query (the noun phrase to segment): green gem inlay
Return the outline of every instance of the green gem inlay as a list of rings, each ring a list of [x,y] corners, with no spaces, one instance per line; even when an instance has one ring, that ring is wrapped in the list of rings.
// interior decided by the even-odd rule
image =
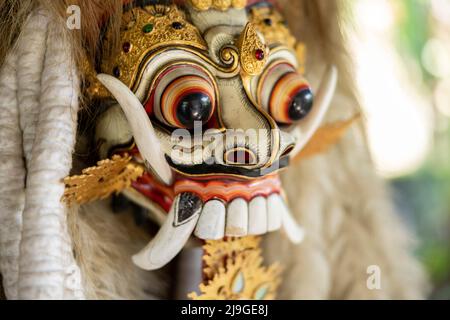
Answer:
[[[154,27],[153,24],[148,24],[143,27],[143,31],[144,33],[148,33],[152,32]]]

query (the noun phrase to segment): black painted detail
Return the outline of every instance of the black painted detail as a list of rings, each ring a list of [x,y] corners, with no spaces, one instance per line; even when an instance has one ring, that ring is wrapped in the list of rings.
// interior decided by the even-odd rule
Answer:
[[[273,23],[272,19],[269,18],[265,18],[264,21],[265,25],[270,26],[274,25],[273,24]]]
[[[313,107],[313,99],[314,101],[313,95],[310,89],[304,89],[297,94],[293,99],[288,111],[289,118],[295,121],[300,120],[304,118],[309,114]]]
[[[187,222],[196,215],[199,214],[203,204],[201,200],[197,195],[190,193],[184,193],[180,195],[177,205],[176,203],[176,209],[175,218],[175,226],[179,226]]]
[[[178,170],[182,173],[188,175],[195,176],[214,175],[234,175],[241,176],[249,178],[259,178],[275,172],[281,169],[285,168],[289,166],[290,160],[289,156],[284,157],[273,163],[271,167],[266,168],[254,169],[249,169],[244,167],[232,166],[228,166],[217,164],[210,165],[206,164],[192,165],[191,166],[185,165],[178,165],[173,162],[169,156],[166,156],[167,162],[168,160],[170,166]]]
[[[208,95],[199,92],[190,94],[184,97],[179,104],[176,112],[178,120],[187,128],[192,129],[196,122],[200,122],[204,124],[210,119],[212,108],[213,108],[211,100]]]
[[[117,78],[119,78],[121,74],[121,71],[119,67],[117,66],[115,67],[114,67],[113,71],[113,75]]]
[[[183,28],[183,24],[182,23],[177,21],[178,22],[174,22],[173,21],[172,26],[175,30],[181,30]]]

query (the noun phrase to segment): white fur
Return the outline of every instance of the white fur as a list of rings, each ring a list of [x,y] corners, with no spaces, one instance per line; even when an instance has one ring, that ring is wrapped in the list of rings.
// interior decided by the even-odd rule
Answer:
[[[25,170],[23,161],[22,144],[22,136],[19,124],[19,117],[17,97],[17,83],[16,70],[17,56],[14,51],[7,58],[0,72],[0,185],[0,202],[1,206],[0,215],[0,269],[3,279],[3,285],[6,297],[10,299],[17,299],[17,293],[19,248],[20,241],[22,214],[24,203],[24,190]]]
[[[110,210],[109,201],[104,201],[86,205],[79,209],[75,208],[68,215],[69,227],[74,245],[74,251],[83,276],[83,285],[86,298],[91,299],[154,299],[169,298],[169,283],[170,277],[167,273],[168,269],[159,270],[155,272],[143,271],[133,264],[131,256],[145,246],[152,239],[145,229],[137,226],[129,212],[114,215]]]
[[[71,239],[67,231],[66,208],[60,201],[64,191],[64,185],[61,180],[68,175],[72,164],[72,150],[75,142],[76,122],[79,94],[79,83],[74,62],[70,54],[70,46],[61,35],[65,33],[61,25],[50,20],[45,41],[39,44],[46,48],[45,58],[40,81],[39,104],[35,113],[36,118],[24,122],[25,125],[36,124],[35,137],[26,137],[35,143],[32,146],[27,167],[27,181],[19,266],[19,299],[71,299],[83,297],[80,273],[73,257]],[[38,63],[36,66],[25,65],[26,69],[40,68]],[[31,88],[35,89],[35,83],[30,83]],[[24,111],[24,106],[18,108]],[[40,15],[38,19],[45,18]]]
[[[44,44],[47,38],[48,18],[43,10],[35,10],[30,16],[24,26],[17,44],[18,48],[18,67],[17,71],[18,83],[18,96],[20,120],[20,127],[23,133],[23,148],[27,164],[28,166],[30,160],[35,137],[39,111],[40,107],[41,83],[42,74],[44,67],[44,61],[47,47]]]
[[[6,296],[10,299],[18,299],[17,281],[18,283],[19,248],[21,233],[22,215],[24,204],[24,191],[25,169],[22,159],[24,155],[28,161],[34,140],[36,124],[36,115],[39,109],[40,85],[45,48],[42,44],[46,40],[47,19],[42,17],[42,12],[36,10],[29,18],[23,29],[18,45],[8,58],[1,72],[2,91],[0,95],[0,101],[2,109],[1,118],[9,127],[2,127],[2,141],[9,141],[5,146],[2,142],[1,156],[2,170],[5,173],[0,181],[1,191],[0,200],[4,208],[0,224],[5,229],[1,231],[0,250],[2,265],[0,269],[3,275]]]
[[[305,241],[298,246],[293,246],[275,234],[266,239],[266,254],[271,261],[281,259],[285,269],[279,298],[292,299],[412,299],[423,298],[427,286],[421,267],[411,254],[412,244],[409,234],[393,211],[384,185],[376,175],[372,167],[360,126],[356,126],[339,145],[326,154],[304,161],[299,165],[288,170],[283,177],[283,184],[287,191],[292,211],[296,214],[297,221],[306,229]],[[381,271],[381,290],[369,290],[366,284],[368,277],[367,268],[373,265],[379,266]],[[350,110],[355,107],[346,99],[342,97],[334,100],[337,105],[346,106]],[[334,109],[328,116],[332,118],[342,114],[343,110]]]

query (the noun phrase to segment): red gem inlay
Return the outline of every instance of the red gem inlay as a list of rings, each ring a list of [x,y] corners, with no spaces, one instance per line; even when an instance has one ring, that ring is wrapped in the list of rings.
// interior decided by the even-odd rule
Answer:
[[[265,52],[261,49],[257,49],[255,52],[255,56],[257,60],[261,61],[264,60],[265,56]]]

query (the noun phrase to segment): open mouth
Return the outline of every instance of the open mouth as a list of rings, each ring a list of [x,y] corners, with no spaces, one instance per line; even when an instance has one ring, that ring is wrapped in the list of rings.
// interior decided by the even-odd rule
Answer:
[[[133,184],[134,188],[150,200],[156,203],[168,213],[173,205],[175,198],[190,194],[189,201],[200,202],[202,206],[201,218],[194,234],[200,239],[209,240],[221,239],[225,236],[234,236],[259,235],[278,230],[281,226],[282,211],[286,208],[282,195],[282,189],[281,182],[277,174],[267,176],[262,178],[249,180],[231,178],[225,176],[191,179],[184,176],[177,176],[172,188],[163,185],[154,179],[148,172]]]
[[[140,179],[132,184],[133,188],[157,204],[167,212],[167,218],[160,231],[153,241],[142,251],[133,258],[135,263],[142,268],[149,270],[157,269],[168,262],[181,250],[192,234],[202,240],[218,240],[228,237],[242,237],[252,235],[261,235],[282,229],[294,244],[301,242],[303,238],[303,231],[296,223],[292,216],[284,199],[282,185],[279,175],[277,173],[254,179],[248,179],[223,175],[208,175],[204,177],[193,177],[180,174],[176,175],[172,186],[169,187],[157,181],[148,171]]]
[[[203,206],[198,223],[195,230],[195,234],[198,238],[206,240],[219,240],[226,236],[240,237],[250,235],[260,235],[277,230],[281,228],[283,212],[286,208],[281,196],[281,182],[277,174],[266,177],[249,181],[213,180],[203,182],[183,179],[176,182],[175,187],[176,193],[180,195],[192,193],[200,197]]]

